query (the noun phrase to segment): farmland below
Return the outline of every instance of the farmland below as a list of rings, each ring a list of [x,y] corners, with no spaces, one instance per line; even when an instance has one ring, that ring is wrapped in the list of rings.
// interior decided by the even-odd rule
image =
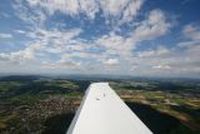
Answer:
[[[81,101],[85,91],[90,83],[96,81],[108,81],[110,85],[145,124],[156,134],[175,134],[179,133],[184,134],[195,134],[200,132],[200,80],[182,79],[146,79],[142,78],[118,79],[106,79],[102,78],[96,79],[88,78],[86,79],[50,77],[34,76],[8,76],[0,78],[0,134],[24,134],[28,133],[41,134],[63,134],[66,132],[69,125],[74,116],[74,114]]]

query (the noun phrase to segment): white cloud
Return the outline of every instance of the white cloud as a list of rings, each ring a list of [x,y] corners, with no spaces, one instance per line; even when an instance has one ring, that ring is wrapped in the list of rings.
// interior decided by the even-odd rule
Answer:
[[[199,41],[194,40],[196,41],[191,40],[193,41],[186,41],[180,42],[176,45],[181,48],[185,48],[190,47],[190,46],[199,44]]]
[[[14,30],[15,32],[20,34],[24,34],[27,33],[23,30]]]
[[[133,20],[134,18],[138,13],[138,12],[143,4],[144,2],[144,0],[133,0],[132,2],[131,0],[125,9],[122,14],[122,19],[120,20],[121,22],[119,23],[129,22]]]
[[[26,48],[22,49],[21,50],[8,53],[0,53],[0,57],[1,61],[5,61],[7,62],[20,64],[28,61],[35,60],[39,60],[34,56],[40,55],[40,53],[50,52],[51,53],[61,53],[67,51],[65,50],[70,50],[69,44],[70,45],[71,44],[73,48],[74,46],[72,45],[73,41],[73,37],[74,38],[80,34],[82,30],[80,29],[70,29],[66,31],[51,30],[47,30],[38,28],[33,31],[27,31],[26,34],[30,39],[31,37],[33,41],[29,42],[26,44]],[[21,31],[17,31],[15,32],[20,32],[21,34]]]
[[[82,31],[82,30],[78,28],[70,29],[64,31],[60,31],[56,29],[52,30],[47,30],[39,28],[38,28],[33,31],[28,31],[26,35],[30,38],[31,38],[40,44],[41,45],[46,47],[44,48],[46,49],[42,50],[51,53],[61,53],[67,51],[65,50],[80,49],[80,45],[72,45],[75,43],[75,39]]]
[[[5,53],[0,53],[0,60],[1,58],[0,62],[3,62],[1,61],[9,63],[20,64],[25,63],[31,61],[35,59],[36,51],[40,50],[42,46],[39,44],[30,44],[28,47],[22,50],[20,50],[15,52]]]
[[[75,17],[81,14],[80,13],[85,15],[90,19],[95,19],[97,13],[102,11],[107,21],[119,20],[120,25],[133,20],[137,15],[144,1],[145,0],[124,0],[117,2],[114,0],[104,0],[100,1],[92,0],[71,0],[67,1],[61,0],[48,0],[44,1],[36,0],[28,0],[30,6],[28,7],[21,3],[14,8],[22,8],[17,12],[20,18],[26,22],[32,24],[34,23],[33,27],[29,27],[30,31],[27,30],[25,35],[32,40],[31,44],[38,44],[38,48],[35,49],[28,44],[26,44],[26,48],[15,52],[7,53],[0,53],[0,57],[3,59],[7,58],[8,61],[22,63],[35,60],[40,67],[40,65],[44,68],[61,69],[81,69],[86,70],[92,68],[101,72],[108,69],[109,71],[113,70],[125,73],[127,73],[131,70],[133,71],[137,70],[142,62],[147,60],[146,57],[162,56],[167,55],[168,51],[164,48],[159,48],[150,52],[144,52],[136,56],[132,53],[138,42],[145,40],[152,40],[165,34],[166,34],[170,27],[170,23],[168,22],[164,13],[160,10],[154,10],[149,13],[147,17],[138,24],[134,26],[132,32],[127,34],[127,36],[120,35],[111,30],[111,32],[95,39],[91,40],[84,40],[78,36],[84,31],[80,28],[68,29],[64,29],[60,30],[56,28],[49,30],[45,28],[44,23],[48,16],[58,12]],[[154,63],[147,63],[143,66],[150,65],[148,66],[159,65],[155,59]],[[23,34],[24,32],[19,29],[14,32]],[[32,17],[29,13],[29,8],[34,12]],[[139,59],[137,65],[135,65],[137,58]],[[47,15],[44,10],[48,12]],[[39,10],[41,7],[43,10]]]
[[[43,10],[38,9],[38,7],[36,7],[32,8],[32,7],[27,5],[25,1],[27,0],[15,0],[15,1],[12,6],[13,6],[13,7],[15,11],[15,15],[19,18],[25,22],[29,25],[31,25],[31,29],[33,27],[41,27],[45,24],[44,23],[48,16],[47,16]],[[34,1],[32,2],[37,2],[37,0],[32,0]],[[39,1],[41,0],[38,0]]]
[[[106,59],[103,63],[106,65],[111,66],[115,66],[119,64],[119,60],[115,58],[108,58],[110,59]]]
[[[160,10],[157,9],[150,12],[150,13],[145,20],[142,21],[140,25],[138,25],[128,37],[123,37],[125,36],[118,35],[113,32],[112,32],[108,35],[106,35],[100,38],[95,42],[98,44],[100,44],[106,48],[108,53],[113,54],[121,55],[122,57],[126,59],[130,57],[133,49],[136,47],[137,43],[146,40],[152,40],[157,38],[161,36],[166,34],[169,30],[171,26],[172,25],[168,22],[167,22],[165,14]]]
[[[57,69],[55,70],[60,69],[74,69],[75,70],[82,64],[78,63],[77,63],[73,61],[65,61],[65,62],[51,63],[46,63],[42,64],[42,68],[51,69]]]
[[[129,22],[134,19],[144,2],[144,0],[121,0],[116,2],[116,0],[66,0],[24,0],[28,2],[29,6],[35,9],[36,7],[39,8],[44,9],[47,11],[49,15],[51,15],[58,11],[64,14],[69,15],[73,17],[79,16],[81,14],[85,14],[89,19],[93,19],[95,18],[97,13],[101,11],[103,11],[103,16],[105,17],[107,22],[109,22],[116,19],[120,22],[118,23],[121,24]],[[38,14],[38,19],[41,19],[39,20],[45,19],[43,15],[45,14],[40,10],[41,15]],[[26,15],[21,12],[21,18],[25,18],[28,19]],[[25,10],[27,10],[26,7]],[[23,4],[18,4],[21,5]]]
[[[46,40],[51,40],[49,39],[60,41],[60,43],[63,43],[69,41],[69,40],[74,38],[78,36],[82,31],[82,29],[77,28],[65,30],[61,31],[57,29],[49,30],[44,29],[40,28],[35,28],[37,29],[33,29],[33,31],[27,32],[27,36],[33,39],[41,40],[45,41]]]
[[[97,0],[81,0],[79,1],[80,3],[80,8],[82,13],[85,13],[88,18],[93,19],[96,17],[96,13],[99,12],[99,6],[96,1]]]
[[[186,25],[183,30],[184,35],[188,38],[193,40],[197,40],[200,41],[200,28],[199,28],[196,26],[189,24],[190,25]]]
[[[99,8],[97,2],[94,0],[48,0],[44,1],[38,0],[26,0],[32,7],[39,6],[47,10],[50,15],[54,14],[57,10],[58,11],[62,13],[67,15],[76,16],[82,13],[86,14],[87,16],[91,18],[95,18],[95,14],[98,10]]]
[[[127,39],[125,37],[117,35],[113,33],[109,34],[111,35],[106,35],[96,40],[96,44],[98,44],[105,47],[107,52],[110,54],[124,55],[128,54],[126,53],[129,52],[130,48],[130,44],[128,42],[127,44]]]
[[[158,57],[162,57],[169,54],[171,51],[168,49],[162,46],[158,46],[156,49],[152,50],[145,51],[139,52],[138,53],[138,57],[145,58],[145,57],[149,57],[153,56],[153,57],[157,56]]]
[[[134,38],[139,41],[142,40],[151,40],[161,36],[167,33],[171,25],[169,22],[167,22],[165,14],[160,10],[156,9],[157,10],[152,10],[148,16],[148,18],[146,20],[142,21],[140,25],[136,28],[133,34]]]
[[[79,13],[79,4],[78,0],[49,0],[45,1],[40,1],[40,3],[37,3],[41,6],[44,7],[49,10],[50,14],[52,14],[56,11],[59,11],[63,13],[71,15],[71,16],[76,15]]]
[[[159,46],[153,50],[143,51],[140,52],[132,58],[133,64],[137,64],[138,68],[132,71],[137,74],[139,71],[141,75],[158,76],[174,76],[178,77],[180,76],[197,77],[200,73],[199,69],[200,63],[199,59],[200,55],[199,53],[200,49],[200,45],[190,45],[190,46],[181,51],[180,51],[175,47],[171,48],[171,49],[161,46]]]
[[[56,69],[62,68],[65,69],[79,69],[79,68],[81,65],[81,63],[77,61],[75,61],[71,58],[73,58],[73,56],[69,54],[63,54],[59,60],[53,63],[43,62],[42,65],[43,68]]]
[[[101,6],[102,11],[103,9],[104,14],[106,17],[113,16],[119,16],[122,12],[127,4],[128,4],[129,0],[121,0],[117,2],[114,0],[103,0],[99,1],[99,2]]]
[[[178,43],[177,46],[181,48],[189,49],[194,47],[200,45],[200,27],[196,26],[193,24],[189,24],[185,26],[184,25],[182,32],[184,40],[184,41]]]
[[[4,39],[8,39],[13,38],[12,34],[2,33],[0,33],[0,38]]]
[[[172,68],[168,65],[158,65],[151,67],[154,69],[165,69],[163,70],[167,69],[167,70]]]
[[[7,13],[1,12],[0,14],[0,18],[10,18],[11,16],[11,15]]]
[[[200,50],[199,43],[200,31],[198,27],[190,24],[184,27],[183,32],[183,38],[187,40],[179,43],[173,46],[165,47],[165,45],[154,45],[153,48],[141,51],[135,49],[139,45],[144,45],[141,41],[153,41],[158,38],[167,34],[172,26],[164,12],[159,9],[154,9],[146,14],[143,20],[142,16],[137,20],[136,25],[128,24],[136,18],[145,0],[122,0],[118,1],[114,0],[36,0],[16,0],[17,4],[14,6],[17,16],[28,24],[27,30],[14,30],[15,33],[22,34],[32,41],[25,44],[25,48],[21,48],[21,50],[5,53],[6,52],[0,53],[0,62],[6,64],[1,64],[0,66],[12,63],[12,65],[29,65],[38,69],[43,69],[48,71],[49,68],[56,72],[57,71],[79,70],[91,73],[109,73],[113,72],[118,73],[140,75],[174,76],[183,75],[187,76],[188,74],[195,75],[199,74],[200,70],[199,55]],[[105,18],[106,21],[112,24],[116,24],[116,27],[112,27],[109,33],[89,40],[86,38],[81,38],[80,34],[88,31],[79,28],[67,29],[63,28],[61,31],[57,26],[48,30],[44,23],[56,12],[76,18],[78,18],[82,15],[86,16],[86,19],[94,20],[100,12],[102,13],[100,16]],[[121,34],[120,26],[125,24],[132,29],[126,34]],[[0,34],[0,38],[12,38],[12,35]],[[183,50],[182,52],[178,51],[177,46]],[[65,24],[59,21],[59,25],[63,25]],[[148,48],[148,46],[144,46],[144,48]],[[119,31],[114,31],[119,28]],[[19,69],[23,70],[23,67]]]

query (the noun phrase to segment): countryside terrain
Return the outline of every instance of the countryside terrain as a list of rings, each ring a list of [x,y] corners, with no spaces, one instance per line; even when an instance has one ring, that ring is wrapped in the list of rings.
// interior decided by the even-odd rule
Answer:
[[[64,134],[67,130],[74,115],[81,101],[85,91],[90,83],[96,81],[108,81],[110,85],[120,96],[126,103],[149,128],[156,134],[196,134],[200,133],[200,81],[193,79],[174,79],[136,78],[120,79],[114,78],[110,79],[100,78],[91,78],[87,77],[83,78],[73,77],[68,78],[66,77],[54,77],[32,76],[8,76],[0,78],[0,134],[7,134]]]

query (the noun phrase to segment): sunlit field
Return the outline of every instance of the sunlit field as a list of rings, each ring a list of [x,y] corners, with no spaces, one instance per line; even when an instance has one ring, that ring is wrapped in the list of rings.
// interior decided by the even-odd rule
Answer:
[[[73,117],[75,112],[81,101],[87,87],[93,80],[82,80],[58,79],[45,77],[27,76],[21,77],[13,76],[11,77],[2,77],[0,81],[0,131],[2,134],[11,133],[21,134],[22,133],[61,133],[65,133]],[[130,80],[110,80],[110,85],[136,114],[154,133],[164,134],[173,133],[177,133],[194,134],[199,132],[200,128],[199,124],[200,118],[200,101],[199,97],[200,89],[199,81],[193,80],[172,80],[164,79],[166,80],[143,79],[134,79]]]

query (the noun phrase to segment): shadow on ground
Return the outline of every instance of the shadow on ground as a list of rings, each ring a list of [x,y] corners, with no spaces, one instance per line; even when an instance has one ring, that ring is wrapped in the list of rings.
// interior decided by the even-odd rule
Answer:
[[[74,113],[69,113],[67,114],[63,114],[54,116],[46,120],[45,125],[46,128],[42,134],[65,134],[68,128],[69,127],[72,120],[74,116]]]
[[[192,132],[189,128],[185,126],[175,118],[169,115],[160,112],[147,105],[136,103],[130,102],[126,102],[126,103],[131,109],[151,130],[154,134],[195,134],[195,132]],[[65,134],[74,116],[74,113],[67,113],[69,114],[65,114],[57,115],[46,120],[45,124],[46,128],[43,133],[44,134]]]
[[[177,111],[180,112],[184,113],[191,116],[194,121],[189,124],[191,128],[195,129],[193,130],[199,130],[200,132],[200,123],[199,125],[200,119],[200,109],[193,109],[192,107],[185,105],[180,105],[176,106],[174,105],[170,107],[172,108],[172,109]]]
[[[137,103],[130,102],[126,102],[126,103],[131,109],[148,127],[154,134],[195,134],[195,132],[194,132],[180,122],[180,121],[173,117],[167,114],[163,113],[160,112],[152,108],[151,106]]]

